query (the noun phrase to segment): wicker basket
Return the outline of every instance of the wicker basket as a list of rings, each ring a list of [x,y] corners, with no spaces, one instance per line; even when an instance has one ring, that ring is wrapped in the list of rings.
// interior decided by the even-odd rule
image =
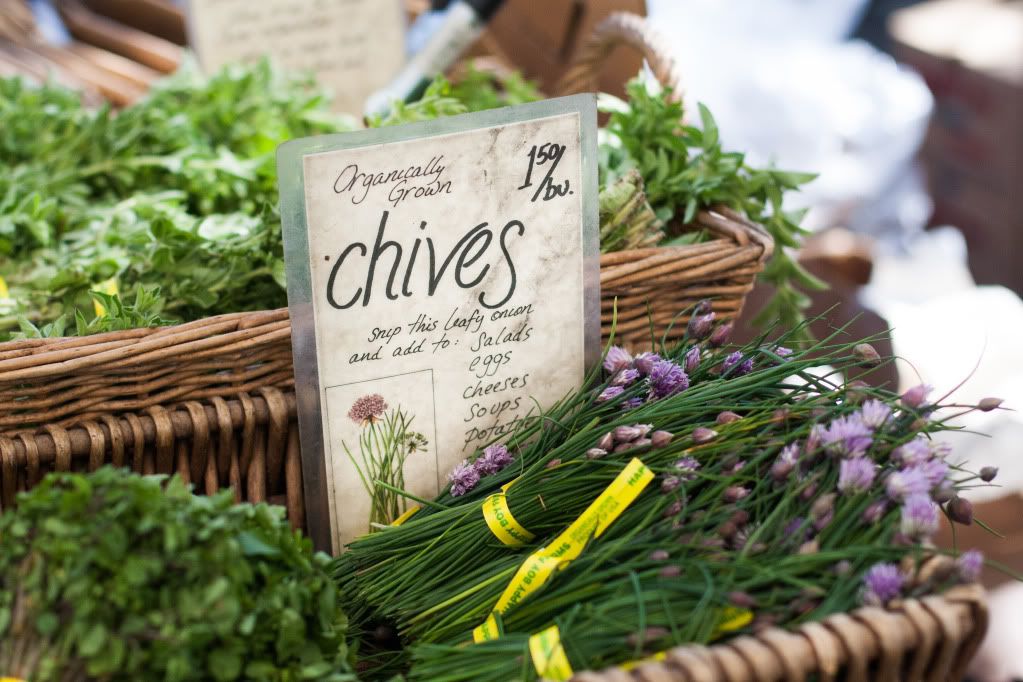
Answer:
[[[48,471],[98,467],[105,462],[126,463],[141,472],[180,473],[204,491],[231,486],[240,500],[285,503],[295,527],[303,527],[303,503],[295,414],[290,328],[287,310],[222,315],[167,328],[130,330],[81,338],[24,340],[0,344],[0,506],[12,506],[16,492],[29,488]],[[605,338],[616,306],[618,316],[617,339],[636,345],[649,344],[651,320],[657,337],[677,335],[685,328],[686,318],[677,316],[702,298],[710,298],[721,317],[736,316],[774,244],[762,230],[730,211],[700,211],[695,227],[707,229],[720,238],[690,246],[627,251],[601,256],[601,280]],[[617,14],[602,22],[563,84],[566,91],[578,89],[599,70],[601,58],[614,46],[622,42],[642,48],[660,79],[674,83],[675,67],[641,17]]]
[[[663,661],[644,664],[627,671],[620,669],[581,673],[572,678],[576,682],[801,682],[805,680],[859,682],[959,682],[987,631],[988,615],[983,589],[976,585],[953,588],[943,595],[902,601],[887,609],[861,608],[850,614],[837,614],[820,621],[806,624],[793,631],[774,628],[709,647],[685,646],[670,650]]]

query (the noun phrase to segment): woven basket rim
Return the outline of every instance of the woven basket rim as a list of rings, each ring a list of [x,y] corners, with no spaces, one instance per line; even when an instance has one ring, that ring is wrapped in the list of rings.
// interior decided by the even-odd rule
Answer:
[[[988,612],[985,590],[980,584],[973,583],[954,587],[941,594],[892,602],[887,608],[861,607],[849,613],[834,614],[822,620],[806,623],[792,630],[775,627],[711,646],[685,645],[668,650],[662,660],[643,663],[627,671],[619,667],[581,672],[573,676],[573,682],[625,682],[631,680],[674,682],[725,680],[729,682],[774,682],[802,680],[809,674],[818,673],[830,681],[843,669],[849,682],[864,682],[875,679],[866,673],[876,661],[879,679],[922,680],[960,680],[987,632]]]

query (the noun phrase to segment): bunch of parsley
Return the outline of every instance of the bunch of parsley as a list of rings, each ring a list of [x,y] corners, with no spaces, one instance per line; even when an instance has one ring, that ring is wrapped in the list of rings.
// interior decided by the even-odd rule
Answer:
[[[142,477],[125,470],[104,468],[90,474],[51,474],[32,490],[19,496],[19,506],[0,515],[0,671],[36,682],[66,679],[197,681],[259,680],[265,682],[351,682],[345,639],[347,620],[338,605],[336,588],[327,571],[329,556],[313,553],[310,542],[291,529],[279,506],[234,504],[230,490],[211,497],[194,496],[180,478]]]
[[[0,175],[0,341],[15,335],[57,336],[71,332],[87,333],[195,319],[219,313],[280,307],[287,304],[275,165],[276,146],[287,139],[355,128],[357,123],[330,113],[326,99],[306,80],[285,76],[265,63],[249,67],[230,67],[207,79],[189,68],[158,84],[148,98],[119,112],[85,109],[75,94],[53,84],[35,88],[18,79],[0,79],[0,161],[8,171]],[[104,305],[94,292],[103,291],[117,299]]]

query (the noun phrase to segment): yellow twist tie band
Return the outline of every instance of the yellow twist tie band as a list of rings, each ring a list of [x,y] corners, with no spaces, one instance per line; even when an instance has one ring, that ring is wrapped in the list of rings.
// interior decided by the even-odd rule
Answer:
[[[580,555],[590,540],[600,536],[621,513],[634,501],[654,477],[654,473],[635,457],[612,482],[573,523],[547,545],[526,558],[499,599],[487,620],[472,632],[476,643],[499,637],[495,613],[504,614],[541,587],[556,570],[562,568]]]
[[[417,505],[408,509],[392,522],[389,526],[396,527],[400,526],[403,524],[417,512],[422,508]]]
[[[532,660],[537,673],[540,678],[557,682],[563,682],[569,680],[573,675],[573,671],[563,648],[558,627],[555,625],[531,636],[529,640],[529,648]]]

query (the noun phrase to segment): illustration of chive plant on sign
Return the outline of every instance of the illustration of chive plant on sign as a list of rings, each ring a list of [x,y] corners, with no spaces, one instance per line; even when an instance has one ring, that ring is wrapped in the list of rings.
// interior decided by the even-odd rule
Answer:
[[[371,499],[371,508],[369,520],[369,532],[385,527],[400,517],[406,510],[405,496],[399,492],[405,488],[404,466],[408,457],[418,452],[425,452],[428,442],[423,434],[411,428],[415,416],[398,407],[391,409],[381,394],[368,394],[357,399],[349,410],[348,417],[361,427],[358,446],[359,456],[355,456],[346,442],[343,447],[356,469],[363,485]]]

